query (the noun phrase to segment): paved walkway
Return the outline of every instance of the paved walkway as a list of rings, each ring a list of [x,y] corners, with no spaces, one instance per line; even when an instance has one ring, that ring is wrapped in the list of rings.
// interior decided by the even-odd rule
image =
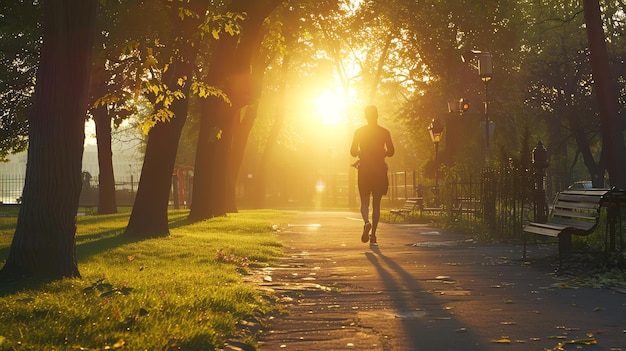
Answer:
[[[626,294],[615,289],[574,288],[566,286],[556,278],[544,257],[556,253],[556,248],[530,248],[529,263],[521,261],[521,247],[502,245],[478,245],[464,239],[461,234],[416,224],[381,224],[378,233],[380,247],[372,248],[360,242],[361,221],[357,212],[303,212],[279,234],[284,241],[286,256],[280,266],[267,270],[263,287],[274,290],[281,298],[290,313],[275,317],[260,334],[260,350],[387,350],[391,351],[416,350],[552,350],[565,341],[596,340],[596,345],[569,344],[564,346],[565,350],[626,350]]]

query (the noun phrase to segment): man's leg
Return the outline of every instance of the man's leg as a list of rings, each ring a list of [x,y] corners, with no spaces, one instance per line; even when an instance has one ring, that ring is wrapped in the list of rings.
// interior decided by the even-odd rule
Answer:
[[[373,207],[372,214],[372,236],[375,236],[380,217],[382,194],[375,194],[373,195],[372,206]]]
[[[369,199],[370,195],[369,191],[364,190],[360,186],[359,190],[361,205],[360,209],[361,213],[364,223],[361,239],[362,242],[365,243],[369,241],[369,233],[373,225],[369,221]]]
[[[369,221],[369,203],[370,199],[369,198],[369,194],[363,193],[365,192],[360,192],[360,210],[364,223],[370,222]]]

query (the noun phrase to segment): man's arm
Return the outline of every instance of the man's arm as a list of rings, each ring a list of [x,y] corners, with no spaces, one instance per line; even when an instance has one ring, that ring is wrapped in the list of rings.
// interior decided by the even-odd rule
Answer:
[[[386,156],[389,157],[393,156],[395,153],[395,149],[392,141],[391,136],[389,131],[387,131],[386,136],[385,147],[386,145]]]
[[[350,151],[351,156],[355,157],[359,156],[360,152],[359,147],[359,143],[357,135],[357,131],[356,133],[355,131]]]

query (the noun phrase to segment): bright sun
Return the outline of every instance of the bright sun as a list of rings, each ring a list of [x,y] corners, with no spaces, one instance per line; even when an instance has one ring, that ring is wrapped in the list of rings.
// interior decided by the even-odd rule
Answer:
[[[318,117],[324,125],[336,126],[345,120],[346,108],[346,102],[343,93],[339,90],[332,91],[326,90],[319,95],[314,101],[314,104]]]

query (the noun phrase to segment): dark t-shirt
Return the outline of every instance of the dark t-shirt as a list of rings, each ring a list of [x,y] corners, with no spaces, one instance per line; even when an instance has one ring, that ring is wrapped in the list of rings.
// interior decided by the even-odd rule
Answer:
[[[369,193],[380,194],[386,194],[388,186],[387,169],[385,158],[393,155],[395,151],[389,131],[381,126],[375,125],[367,125],[356,129],[350,152],[352,156],[359,156],[360,160],[358,168],[358,180],[359,190],[362,196]]]
[[[384,165],[385,157],[389,157],[393,155],[395,151],[390,134],[388,130],[378,125],[367,125],[357,129],[355,132],[350,152],[351,152],[352,156],[360,156],[361,166],[366,165],[377,166]]]

